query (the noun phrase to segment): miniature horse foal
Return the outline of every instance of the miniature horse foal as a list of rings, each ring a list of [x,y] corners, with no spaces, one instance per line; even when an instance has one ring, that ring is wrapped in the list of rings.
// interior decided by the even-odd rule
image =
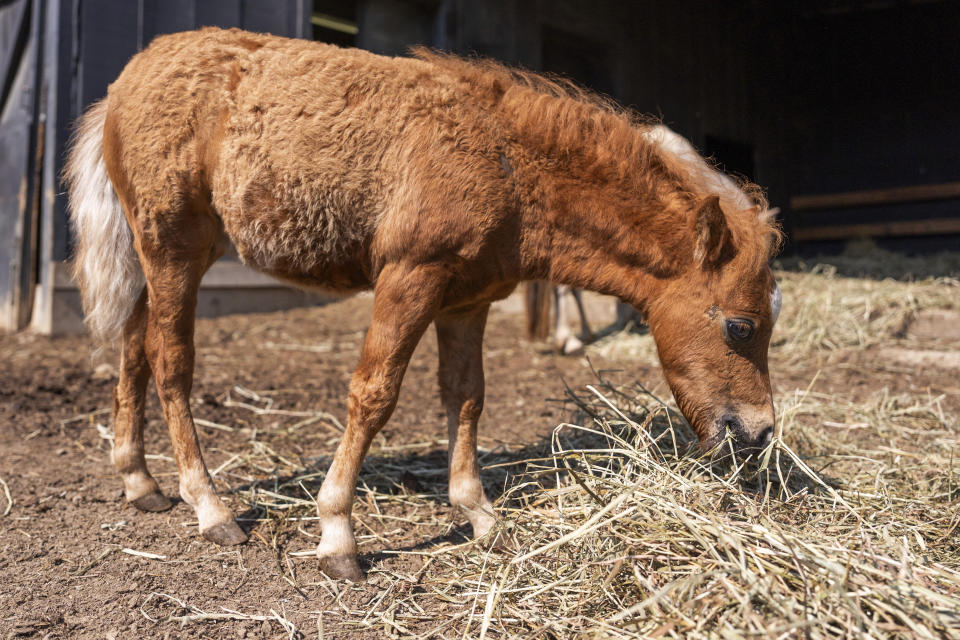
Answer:
[[[765,204],[705,163],[686,141],[662,126],[643,124],[577,88],[487,63],[421,52],[414,59],[381,57],[362,51],[233,30],[206,29],[160,37],[130,61],[103,99],[85,113],[65,169],[78,251],[75,264],[90,329],[101,342],[121,338],[121,367],[115,395],[113,459],[131,503],[149,512],[170,507],[146,466],[142,438],[146,384],[153,375],[173,443],[182,498],[195,509],[203,536],[218,544],[238,544],[247,538],[215,491],[201,454],[189,402],[194,364],[194,313],[201,276],[232,242],[245,263],[293,284],[348,293],[372,287],[375,295],[371,322],[349,390],[347,427],[317,498],[323,534],[317,551],[323,570],[334,577],[362,578],[350,516],[358,473],[371,441],[391,415],[410,355],[429,324],[435,323],[439,341],[439,377],[449,430],[450,501],[465,512],[477,537],[493,528],[496,516],[479,480],[476,427],[483,403],[482,339],[488,307],[524,280],[541,279],[617,296],[644,312],[657,343],[664,371],[680,408],[708,449],[728,435],[743,449],[763,446],[770,438],[774,418],[766,354],[778,297],[768,262],[779,235],[765,215]]]

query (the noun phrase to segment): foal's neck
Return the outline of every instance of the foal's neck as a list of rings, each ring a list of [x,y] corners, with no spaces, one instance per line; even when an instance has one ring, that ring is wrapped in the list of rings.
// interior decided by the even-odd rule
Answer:
[[[691,253],[688,226],[682,212],[666,204],[652,191],[640,194],[616,179],[583,178],[558,170],[538,181],[537,190],[542,195],[526,214],[529,243],[535,250],[528,252],[532,259],[528,265],[528,276],[615,296],[641,309],[656,295],[666,281],[677,276],[688,261],[683,257]]]

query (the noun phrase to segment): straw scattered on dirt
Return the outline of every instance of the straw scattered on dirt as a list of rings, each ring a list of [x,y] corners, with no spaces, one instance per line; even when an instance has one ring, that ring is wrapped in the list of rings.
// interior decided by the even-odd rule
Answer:
[[[330,461],[328,456],[343,429],[328,395],[307,403],[292,377],[284,388],[264,389],[237,378],[236,367],[209,362],[220,390],[207,383],[195,406],[215,482],[252,538],[239,550],[213,548],[197,539],[191,511],[180,504],[166,516],[147,516],[105,505],[110,488],[84,507],[100,517],[117,510],[102,526],[104,542],[82,557],[59,551],[60,569],[26,557],[24,566],[60,575],[64,584],[110,585],[103,593],[121,593],[128,615],[105,601],[106,625],[43,617],[33,604],[0,619],[18,637],[69,629],[62,637],[91,637],[135,616],[139,635],[180,637],[661,638],[939,638],[960,636],[960,429],[957,398],[910,383],[885,388],[877,360],[868,360],[870,383],[854,393],[842,385],[851,354],[875,354],[874,346],[913,340],[902,330],[920,310],[958,308],[957,280],[856,280],[819,268],[801,272],[778,271],[785,301],[772,352],[774,372],[790,371],[776,398],[779,428],[771,448],[747,465],[714,464],[696,450],[694,436],[671,402],[622,373],[600,372],[591,387],[577,386],[560,400],[566,419],[541,441],[481,450],[482,476],[501,520],[492,537],[468,541],[466,522],[447,507],[445,442],[427,433],[398,441],[378,437],[361,473],[353,520],[368,581],[359,585],[329,580],[319,571],[314,552],[320,534],[313,501]],[[33,522],[57,512],[43,510],[60,487],[32,495],[7,472],[0,487],[0,525],[35,547]],[[88,403],[58,426],[95,469],[107,470],[110,432],[106,405]],[[655,357],[649,336],[615,333],[587,351],[629,365],[632,357]],[[517,410],[532,432],[543,426],[541,395]],[[149,458],[164,480],[175,477],[171,458],[154,454]],[[272,338],[258,347],[275,351],[293,340]],[[107,486],[116,478],[91,479],[91,487]],[[919,377],[950,389],[950,379]],[[54,535],[44,546],[63,546],[62,536]],[[148,521],[159,528],[142,536]]]

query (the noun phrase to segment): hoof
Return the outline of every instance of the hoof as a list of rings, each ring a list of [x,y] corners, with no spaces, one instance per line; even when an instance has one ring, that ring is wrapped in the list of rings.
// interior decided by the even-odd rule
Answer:
[[[330,577],[336,579],[344,579],[354,582],[360,582],[365,580],[366,575],[360,568],[356,555],[338,555],[336,556],[323,556],[319,558],[321,570]]]
[[[146,512],[160,512],[165,511],[171,508],[172,502],[160,492],[151,492],[130,502],[139,510]]]
[[[229,546],[241,544],[247,541],[248,537],[240,527],[232,520],[215,526],[202,532],[203,537],[221,546]]]
[[[584,354],[584,343],[574,336],[570,336],[564,341],[556,345],[556,348],[559,353],[564,356],[578,356]]]

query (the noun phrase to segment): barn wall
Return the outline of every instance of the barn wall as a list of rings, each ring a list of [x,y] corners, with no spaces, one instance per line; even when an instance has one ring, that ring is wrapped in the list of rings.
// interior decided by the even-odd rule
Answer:
[[[960,178],[960,47],[960,5],[955,2],[885,3],[872,10],[821,12],[781,17],[792,21],[792,28],[782,35],[784,71],[771,81],[788,103],[783,127],[769,133],[772,144],[777,144],[775,162],[785,197],[952,182]],[[791,212],[786,221],[792,229],[833,224],[945,218],[960,218],[960,201],[953,199],[934,202],[894,204]]]
[[[831,224],[943,218],[960,222],[958,198],[804,211],[789,209],[795,196],[953,182],[960,176],[960,133],[955,109],[960,99],[960,3],[932,0],[926,2],[823,0],[794,3],[694,0],[621,0],[135,0],[13,0],[0,7],[0,55],[17,61],[4,67],[4,101],[0,132],[6,152],[0,164],[0,313],[6,326],[21,325],[32,300],[35,326],[48,332],[58,317],[70,315],[56,308],[55,268],[71,254],[65,200],[58,181],[70,124],[90,102],[99,98],[132,55],[160,34],[209,25],[232,26],[306,38],[318,32],[310,23],[311,11],[345,11],[360,31],[348,41],[379,53],[402,56],[411,44],[422,44],[568,75],[644,113],[657,116],[731,171],[745,174],[768,188],[772,204],[782,208],[788,232]],[[25,7],[34,7],[26,44],[15,15]],[[46,128],[42,144],[36,140],[40,111]],[[40,286],[29,296],[38,269]]]
[[[82,328],[81,311],[76,288],[65,275],[65,263],[71,252],[65,196],[58,182],[71,124],[91,102],[99,100],[130,58],[158,35],[205,26],[238,27],[296,37],[308,35],[312,2],[304,0],[33,0],[33,4],[46,7],[45,28],[31,41],[44,51],[43,79],[43,111],[47,129],[43,155],[41,219],[39,227],[38,265],[39,279],[32,305],[32,328],[44,333],[71,332]],[[231,264],[217,264],[211,271],[212,280],[206,278],[199,302],[200,313],[218,313],[241,308],[276,309],[320,299],[315,295],[293,292],[274,281],[262,279]],[[11,219],[4,210],[0,216],[0,225],[8,224]],[[0,199],[10,190],[0,188]],[[28,129],[21,127],[23,135],[28,135]]]
[[[439,15],[437,4],[431,3],[412,2],[401,0],[368,0],[359,4],[357,8],[357,20],[359,31],[356,46],[381,54],[393,56],[406,54],[410,46],[417,44],[432,46],[436,43]]]
[[[960,15],[955,2],[926,5],[906,5],[870,12],[805,17],[796,42],[792,73],[796,150],[797,188],[804,191],[850,190],[954,180],[960,173],[960,118],[956,109],[960,102]]]
[[[17,0],[0,7],[0,328],[19,329],[25,325],[29,317],[33,278],[35,236],[39,212],[38,193],[38,138],[42,133],[36,118],[39,96],[37,77],[41,64],[36,34],[42,22],[41,5],[33,0]]]

